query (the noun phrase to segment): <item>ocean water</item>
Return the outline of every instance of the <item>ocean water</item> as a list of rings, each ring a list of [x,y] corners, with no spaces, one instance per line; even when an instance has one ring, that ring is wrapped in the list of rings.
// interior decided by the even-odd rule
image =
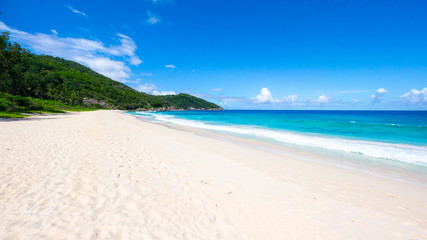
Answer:
[[[402,168],[420,169],[427,174],[427,111],[327,111],[281,110],[228,110],[224,111],[187,111],[165,112],[129,112],[130,114],[148,117],[152,121],[203,129],[248,139],[253,139],[306,151],[333,155],[338,158],[353,159],[350,161],[363,161],[381,166],[387,165]]]

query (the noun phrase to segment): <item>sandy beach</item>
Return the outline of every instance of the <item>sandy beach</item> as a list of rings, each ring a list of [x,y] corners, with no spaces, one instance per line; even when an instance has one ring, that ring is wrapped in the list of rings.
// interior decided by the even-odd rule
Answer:
[[[0,122],[0,239],[377,239],[427,239],[427,188],[293,157],[281,155],[243,144],[219,140],[214,137],[143,121],[119,111],[94,111],[33,117],[23,120]]]

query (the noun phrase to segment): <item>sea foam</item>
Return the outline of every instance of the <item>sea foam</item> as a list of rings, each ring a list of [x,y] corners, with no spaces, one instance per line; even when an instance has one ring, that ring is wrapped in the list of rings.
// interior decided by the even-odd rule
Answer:
[[[158,114],[149,112],[137,112],[138,115],[150,116],[157,121],[167,123],[190,127],[231,134],[236,134],[244,137],[271,140],[286,144],[292,144],[301,146],[310,147],[360,154],[370,157],[387,159],[420,165],[427,166],[427,147],[402,144],[386,143],[370,141],[355,140],[300,134],[291,132],[262,128],[254,126],[228,125],[215,125],[200,121],[182,119],[169,115]]]

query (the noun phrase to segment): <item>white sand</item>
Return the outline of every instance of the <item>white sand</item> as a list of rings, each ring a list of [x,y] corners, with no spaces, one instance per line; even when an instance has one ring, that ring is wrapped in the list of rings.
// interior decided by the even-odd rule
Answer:
[[[278,155],[239,144],[221,141],[189,132],[141,121],[117,111],[98,111],[39,117],[32,120],[0,122],[0,239],[280,239],[427,239],[427,188],[385,179],[343,169]]]

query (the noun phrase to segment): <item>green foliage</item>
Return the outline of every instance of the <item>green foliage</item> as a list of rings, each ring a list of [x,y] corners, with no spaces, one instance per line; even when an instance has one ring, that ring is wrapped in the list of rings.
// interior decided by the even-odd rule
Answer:
[[[65,111],[87,111],[99,109],[99,107],[95,108],[90,108],[79,106],[75,106],[67,105],[61,102],[53,100],[45,100],[36,98],[28,97],[24,97],[17,95],[12,95],[5,93],[0,93],[0,111],[2,114],[0,117],[15,117],[19,116],[23,117],[29,115],[23,115],[20,113],[28,113],[32,114],[37,113],[41,114],[46,113],[65,113]]]
[[[9,100],[5,98],[0,98],[0,111],[5,111],[9,109],[9,108],[12,104],[13,103]]]
[[[9,33],[7,32],[2,32],[2,35],[0,37],[0,50],[6,50],[4,49],[8,46],[7,45],[9,38]]]
[[[174,96],[155,96],[139,92],[119,82],[110,79],[78,63],[46,55],[38,55],[32,54],[18,44],[8,42],[9,38],[8,33],[4,32],[0,37],[0,92],[26,97],[37,98],[47,100],[54,100],[62,103],[66,105],[77,106],[82,106],[88,108],[107,108],[133,110],[141,109],[165,108],[170,107],[187,109],[190,108],[219,108],[219,106],[194,97],[187,94]],[[23,108],[21,109],[39,110],[40,106],[37,102],[19,97],[12,101],[19,104],[15,105],[15,109]],[[7,102],[0,102],[0,110],[5,108],[5,106],[9,106]]]
[[[181,93],[182,94],[174,95],[170,95],[162,96],[162,98],[166,101],[172,106],[179,109],[219,109],[221,108],[217,105],[204,100],[190,95]]]
[[[0,118],[23,118],[29,116],[31,115],[24,115],[20,113],[14,112],[12,112],[0,111]]]

